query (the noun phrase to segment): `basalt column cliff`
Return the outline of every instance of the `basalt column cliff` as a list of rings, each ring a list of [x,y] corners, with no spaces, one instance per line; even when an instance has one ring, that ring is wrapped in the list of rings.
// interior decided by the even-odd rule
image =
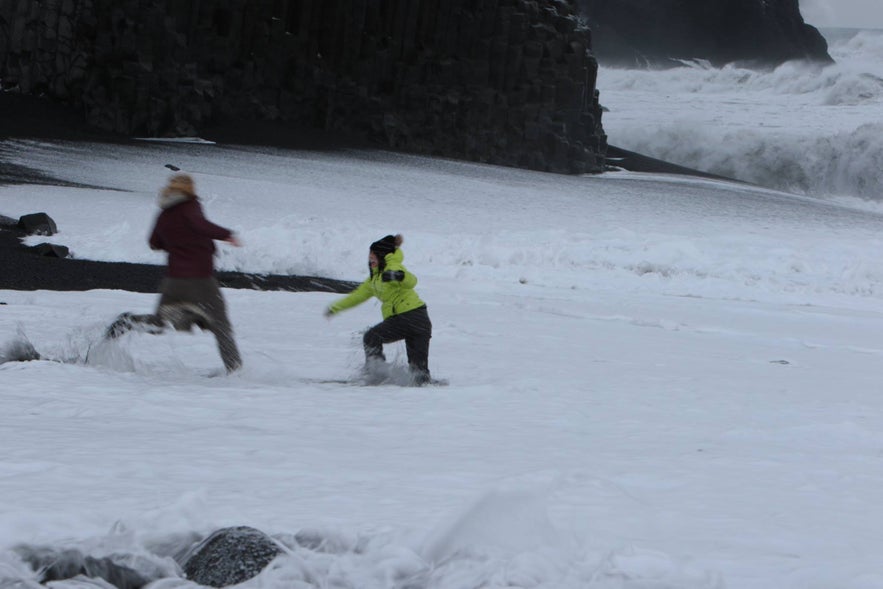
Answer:
[[[3,90],[43,96],[77,106],[91,125],[124,134],[140,136],[196,135],[208,126],[225,121],[271,120],[289,125],[352,133],[393,149],[550,171],[573,173],[602,171],[606,146],[596,85],[597,63],[591,52],[589,31],[580,23],[573,0],[3,0],[0,4],[0,82]]]

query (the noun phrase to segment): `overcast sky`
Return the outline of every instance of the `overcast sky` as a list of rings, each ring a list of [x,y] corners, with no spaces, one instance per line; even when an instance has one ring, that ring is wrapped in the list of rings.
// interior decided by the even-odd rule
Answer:
[[[846,27],[869,28],[883,28],[883,0],[799,0],[802,15],[807,23],[819,27]]]

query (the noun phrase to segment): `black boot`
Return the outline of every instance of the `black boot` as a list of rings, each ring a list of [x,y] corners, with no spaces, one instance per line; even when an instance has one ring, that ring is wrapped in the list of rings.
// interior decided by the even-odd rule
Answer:
[[[164,328],[163,322],[158,316],[149,314],[141,315],[137,315],[127,312],[119,315],[117,319],[105,330],[105,339],[115,339],[128,332],[134,330],[152,334],[158,334],[163,332]]]
[[[411,369],[411,382],[413,386],[423,386],[431,383],[431,376],[428,370],[416,368],[412,366]]]

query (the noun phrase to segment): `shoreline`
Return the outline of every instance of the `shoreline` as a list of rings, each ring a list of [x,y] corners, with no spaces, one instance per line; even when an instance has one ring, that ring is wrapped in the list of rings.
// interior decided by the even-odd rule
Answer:
[[[25,234],[14,225],[0,225],[0,257],[5,271],[0,276],[0,290],[39,290],[80,291],[96,289],[115,289],[135,292],[156,293],[165,270],[164,266],[119,262],[109,262],[40,256],[20,241]],[[131,143],[137,140],[89,128],[75,109],[42,98],[0,91],[0,141],[11,139],[43,139],[108,143]],[[268,122],[241,121],[206,129],[203,139],[224,143],[250,145],[266,145],[298,150],[331,151],[355,148],[368,149],[373,147],[356,137],[310,130],[288,128]],[[301,292],[312,291],[346,293],[356,286],[357,282],[318,277],[256,274],[224,271],[215,273],[221,287],[232,288]],[[722,178],[610,146],[608,152],[608,165],[636,172],[681,174],[718,179]],[[32,184],[89,188],[23,165],[6,162],[0,148],[0,185]],[[13,212],[0,210],[0,217]],[[39,211],[20,211],[20,215]]]
[[[80,291],[99,289],[124,290],[132,292],[157,293],[166,266],[123,262],[111,262],[41,256],[20,241],[26,233],[14,225],[0,223],[0,258],[3,268],[0,278],[0,290],[31,291],[35,290]],[[137,140],[90,128],[75,109],[43,98],[0,91],[0,142],[9,139],[54,140],[130,144]],[[214,274],[222,288],[303,292],[348,293],[358,282],[310,276],[253,274],[244,272],[218,271]],[[15,185],[30,184],[90,188],[84,185],[67,181],[26,166],[7,162],[0,148],[0,185]],[[338,140],[329,135],[324,138],[315,133],[299,133],[288,144],[293,149],[333,150],[349,147],[353,141],[346,139]],[[270,133],[269,126],[242,124],[219,127],[211,133],[227,141],[254,144],[262,132]],[[40,211],[0,211],[0,220],[16,222],[19,216]],[[267,136],[269,144],[281,144],[286,135],[276,127],[276,132]]]
[[[124,262],[111,262],[41,256],[20,242],[25,232],[15,227],[0,226],[0,255],[4,270],[0,277],[0,290],[32,291],[37,290],[70,291],[82,291],[98,289],[123,290],[131,292],[156,293],[165,274],[165,266]],[[347,293],[357,286],[357,282],[319,277],[290,275],[258,274],[229,271],[219,271],[214,274],[222,288],[274,291]]]

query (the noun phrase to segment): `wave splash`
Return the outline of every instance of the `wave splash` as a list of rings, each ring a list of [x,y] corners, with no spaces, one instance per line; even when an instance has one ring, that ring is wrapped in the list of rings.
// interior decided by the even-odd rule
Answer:
[[[546,491],[523,488],[491,490],[458,515],[449,516],[428,532],[400,530],[363,532],[314,527],[270,536],[252,528],[253,536],[262,536],[277,547],[277,556],[244,579],[237,578],[237,587],[276,589],[327,587],[378,589],[460,589],[474,587],[532,587],[640,589],[653,586],[674,589],[722,589],[722,576],[657,550],[627,545],[610,550],[595,550],[556,530],[548,517]],[[0,552],[0,585],[36,589],[48,581],[56,589],[116,588],[121,589],[195,589],[202,586],[187,576],[190,555],[212,536],[190,530],[144,535],[118,521],[106,535],[39,545],[18,544]],[[248,565],[251,557],[232,545],[227,552]],[[235,577],[238,565],[234,561],[229,568]]]
[[[616,138],[630,149],[670,162],[773,189],[811,196],[850,196],[870,200],[883,200],[883,123],[867,123],[851,131],[843,131],[821,136],[789,136],[750,129],[735,129],[722,132],[701,125],[682,122],[658,128],[650,137],[636,128],[625,130]]]
[[[717,69],[701,61],[683,62],[682,67],[663,71],[641,70],[608,70],[601,72],[599,85],[612,110],[605,114],[604,124],[610,143],[674,163],[771,188],[817,197],[848,196],[871,200],[883,200],[883,76],[883,31],[863,31],[832,44],[831,52],[837,63],[826,67],[800,62],[789,62],[769,71],[754,71],[731,65]],[[657,123],[648,125],[648,111]]]

